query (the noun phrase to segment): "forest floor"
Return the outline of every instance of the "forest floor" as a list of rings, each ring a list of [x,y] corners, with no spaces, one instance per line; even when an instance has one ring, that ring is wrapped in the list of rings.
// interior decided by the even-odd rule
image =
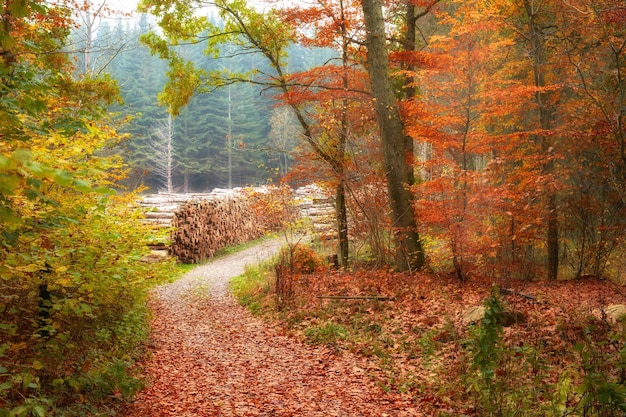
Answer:
[[[351,353],[360,357],[360,367],[387,392],[400,393],[410,399],[411,409],[424,416],[481,416],[490,415],[535,417],[596,415],[623,416],[626,409],[626,393],[623,389],[626,376],[626,322],[615,318],[626,314],[626,287],[595,278],[559,281],[473,277],[461,283],[454,274],[437,274],[429,272],[399,273],[383,269],[344,271],[321,268],[312,273],[284,274],[282,304],[277,306],[275,288],[267,288],[274,278],[272,271],[264,284],[236,290],[240,300],[270,323],[276,323],[307,342],[330,347],[340,354]],[[493,315],[482,320],[487,302],[495,298],[502,311],[495,324]]]
[[[147,385],[135,398],[124,413],[125,417],[194,416],[409,416],[420,415],[409,406],[403,396],[386,393],[366,375],[356,355],[346,354],[338,355],[329,347],[308,345],[285,333],[280,327],[270,325],[253,316],[228,294],[228,281],[244,272],[245,266],[268,258],[278,251],[284,240],[276,239],[197,267],[175,282],[156,288],[149,301],[153,316],[149,354],[142,366]]]
[[[625,339],[611,339],[621,330],[600,310],[610,305],[626,304],[626,289],[607,281],[592,279],[556,282],[511,280],[473,279],[463,283],[451,276],[422,273],[400,274],[389,271],[340,272],[329,268],[282,278],[289,280],[280,307],[271,280],[263,279],[245,289],[244,300],[258,315],[239,305],[229,292],[229,280],[242,274],[246,266],[273,256],[285,240],[276,239],[195,268],[174,283],[157,288],[150,298],[153,332],[143,368],[148,386],[136,396],[124,415],[128,417],[153,416],[355,416],[453,416],[487,415],[489,406],[533,416],[576,414],[584,399],[594,396],[593,382],[588,393],[580,390],[592,376],[603,384],[612,379],[621,368],[619,356]],[[521,314],[500,333],[501,343],[485,346],[485,332],[476,332],[468,313],[488,300],[494,284],[510,290],[499,295],[506,310]],[[492,359],[496,379],[490,382],[471,362],[480,349]]]

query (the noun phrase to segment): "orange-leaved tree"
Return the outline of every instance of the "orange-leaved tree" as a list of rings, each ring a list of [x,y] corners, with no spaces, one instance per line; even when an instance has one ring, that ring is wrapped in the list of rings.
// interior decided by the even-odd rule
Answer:
[[[623,265],[621,261],[624,241],[626,200],[626,114],[624,110],[626,103],[626,6],[618,0],[594,1],[579,0],[569,3],[560,10],[568,24],[563,31],[564,54],[573,76],[568,86],[568,99],[564,112],[570,131],[572,146],[567,148],[567,158],[571,165],[569,182],[572,190],[565,202],[569,215],[565,220],[565,238],[564,259],[571,268],[574,276],[617,276]]]
[[[338,259],[341,266],[347,266],[349,255],[347,191],[353,188],[349,181],[347,146],[349,141],[358,138],[360,128],[370,120],[367,116],[368,110],[363,98],[367,88],[363,71],[355,60],[355,56],[358,52],[358,44],[354,43],[360,18],[358,6],[349,0],[331,1],[321,0],[306,6],[295,6],[281,11],[285,21],[289,22],[299,34],[298,40],[304,47],[332,48],[337,51],[336,59],[313,68],[290,75],[289,80],[290,86],[287,93],[282,95],[283,100],[291,106],[297,114],[304,109],[313,109],[308,113],[309,119],[303,125],[304,130],[311,129],[314,134],[312,139],[318,142],[313,148],[320,159],[330,168],[329,172],[335,189],[335,208],[337,224],[338,250]]]
[[[618,236],[622,229],[623,191],[621,177],[623,135],[620,111],[624,95],[624,38],[619,30],[624,9],[615,2],[579,2],[563,9],[558,2],[471,1],[447,4],[439,8],[437,15],[442,29],[430,39],[427,52],[436,57],[437,67],[419,72],[419,100],[405,107],[412,116],[409,131],[413,137],[428,144],[429,156],[418,165],[426,182],[414,191],[423,198],[421,203],[437,210],[426,210],[424,221],[447,231],[455,270],[459,276],[459,258],[469,265],[498,265],[490,270],[513,276],[579,276],[587,274],[601,275],[613,250],[620,244]]]
[[[418,97],[405,103],[404,110],[409,121],[407,131],[416,141],[423,143],[422,148],[428,146],[428,155],[418,158],[416,165],[421,176],[421,182],[413,188],[421,214],[420,221],[435,243],[442,230],[447,244],[455,274],[462,280],[466,279],[468,271],[484,256],[490,243],[482,237],[480,227],[487,206],[485,198],[479,198],[484,192],[480,179],[491,152],[490,141],[481,122],[482,115],[488,111],[485,99],[485,82],[497,68],[492,52],[499,44],[499,40],[495,35],[498,22],[493,19],[488,8],[477,1],[447,7],[441,6],[434,12],[439,26],[447,29],[436,32],[426,40],[427,44],[421,54],[422,65],[417,72]]]

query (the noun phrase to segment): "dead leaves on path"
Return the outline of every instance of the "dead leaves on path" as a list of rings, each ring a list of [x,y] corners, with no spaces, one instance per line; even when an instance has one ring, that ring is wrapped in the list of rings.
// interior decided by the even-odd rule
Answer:
[[[304,345],[261,322],[231,300],[193,297],[172,302],[155,299],[151,304],[154,313],[152,342],[154,354],[144,363],[148,386],[137,397],[126,413],[126,417],[207,416],[414,416],[420,415],[399,397],[386,393],[372,382],[355,357],[347,354],[339,356],[331,350]]]
[[[468,307],[480,305],[490,292],[492,281],[475,279],[463,284],[449,277],[423,274],[410,275],[365,271],[348,274],[321,270],[315,274],[295,277],[295,306],[282,312],[281,317],[292,325],[290,332],[305,333],[307,329],[339,328],[357,330],[350,339],[339,338],[327,348],[301,344],[278,325],[273,327],[252,316],[228,297],[203,295],[208,288],[186,288],[184,292],[159,293],[150,304],[154,313],[151,357],[144,364],[149,387],[139,394],[127,412],[126,417],[161,416],[351,416],[410,416],[433,415],[446,410],[452,415],[473,413],[462,393],[446,391],[443,387],[463,389],[458,382],[465,369],[460,341],[467,336],[461,315]],[[576,359],[570,350],[577,335],[576,320],[599,307],[617,303],[626,305],[626,291],[607,282],[586,280],[567,282],[537,282],[505,281],[496,283],[512,290],[504,299],[510,308],[524,313],[524,322],[504,330],[506,344],[519,347],[526,341],[538,341],[543,351],[560,353],[547,359],[552,367],[544,382],[555,384],[562,370]],[[320,300],[319,295],[373,295],[395,297],[393,302]],[[376,380],[388,387],[392,392],[383,392]],[[532,294],[532,300],[514,294]],[[407,395],[397,394],[402,388]]]

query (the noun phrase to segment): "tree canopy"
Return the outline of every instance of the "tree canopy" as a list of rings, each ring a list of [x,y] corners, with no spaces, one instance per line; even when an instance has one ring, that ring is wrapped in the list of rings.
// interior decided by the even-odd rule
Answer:
[[[624,7],[615,1],[548,2],[544,1],[451,2],[427,1],[364,3],[365,10],[349,1],[319,2],[282,8],[256,8],[239,1],[164,1],[142,3],[142,10],[156,17],[162,32],[144,37],[152,50],[170,63],[170,78],[161,96],[177,112],[193,94],[243,82],[259,86],[294,112],[302,130],[302,137],[320,163],[327,166],[326,175],[348,190],[353,213],[372,213],[357,198],[368,189],[356,179],[365,177],[364,168],[356,169],[356,156],[341,150],[364,148],[379,129],[384,165],[380,165],[386,187],[386,215],[390,216],[389,230],[396,235],[396,264],[402,269],[423,266],[425,243],[442,242],[457,275],[463,280],[474,270],[493,267],[556,278],[565,275],[601,275],[611,263],[612,249],[620,245],[621,213],[624,208],[624,42]],[[183,58],[178,46],[185,43],[204,44],[207,57],[227,60],[251,57],[243,67],[205,69]],[[323,47],[337,52],[335,56],[304,70],[289,64],[290,46]],[[195,11],[202,6],[211,6],[220,18],[213,22]],[[338,205],[338,234],[346,228]],[[344,116],[361,116],[357,124]],[[385,14],[371,15],[379,7]],[[339,121],[332,129],[329,120]]]

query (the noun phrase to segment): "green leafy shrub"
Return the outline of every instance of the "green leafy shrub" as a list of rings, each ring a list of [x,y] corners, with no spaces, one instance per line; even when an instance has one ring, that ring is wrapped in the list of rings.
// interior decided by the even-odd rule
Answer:
[[[502,316],[505,307],[496,288],[485,302],[485,316],[479,325],[471,329],[469,338],[465,342],[468,364],[463,383],[474,402],[476,412],[482,416],[549,416],[604,417],[623,416],[626,412],[626,351],[623,323],[618,331],[604,320],[586,319],[569,323],[567,327],[578,331],[579,342],[572,347],[578,359],[566,367],[557,383],[549,383],[551,372],[546,360],[548,353],[528,343],[514,346],[507,345],[503,337]]]
[[[76,194],[72,200],[62,198],[50,214],[50,207],[43,207],[39,215],[49,215],[54,224],[26,223],[15,229],[17,237],[14,241],[0,245],[3,268],[0,272],[0,295],[3,299],[0,338],[3,342],[0,351],[0,410],[5,413],[38,415],[69,402],[99,401],[118,392],[123,397],[131,396],[140,384],[126,370],[133,365],[133,353],[148,333],[146,301],[147,289],[170,278],[175,270],[171,261],[147,264],[141,261],[147,250],[145,243],[150,231],[141,226],[125,200],[95,198],[91,195]],[[59,217],[57,210],[65,213],[65,217]]]
[[[125,370],[133,363],[132,354],[147,331],[145,298],[147,289],[171,276],[172,265],[167,262],[148,265],[141,262],[151,231],[140,225],[132,204],[137,195],[118,195],[114,190],[129,169],[114,150],[125,138],[116,131],[120,122],[107,109],[120,98],[117,84],[107,74],[72,78],[75,68],[68,54],[59,53],[67,43],[73,16],[68,4],[44,4],[40,2],[22,2],[12,11],[9,24],[0,29],[3,47],[9,46],[14,60],[0,62],[5,100],[0,100],[0,222],[0,416],[63,415],[71,403],[75,407],[119,392],[131,394],[134,382]],[[96,415],[92,411],[76,415]],[[46,49],[46,54],[32,53]]]
[[[626,345],[624,337],[625,330],[623,322],[617,324],[621,331],[616,331],[605,321],[594,320],[582,328],[582,341],[575,345],[574,349],[579,359],[579,365],[564,372],[559,383],[559,395],[561,399],[558,410],[573,416],[588,416],[609,417],[626,415]]]

